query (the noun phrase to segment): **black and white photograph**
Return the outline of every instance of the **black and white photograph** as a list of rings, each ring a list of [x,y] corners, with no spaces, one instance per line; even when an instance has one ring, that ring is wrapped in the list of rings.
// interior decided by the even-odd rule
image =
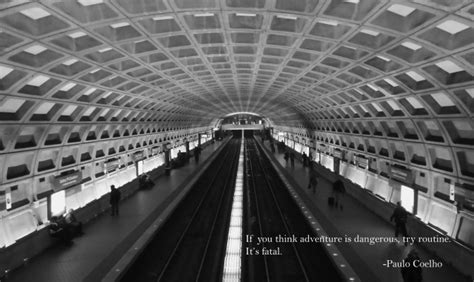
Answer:
[[[459,282],[474,282],[474,0],[0,0],[0,282]]]

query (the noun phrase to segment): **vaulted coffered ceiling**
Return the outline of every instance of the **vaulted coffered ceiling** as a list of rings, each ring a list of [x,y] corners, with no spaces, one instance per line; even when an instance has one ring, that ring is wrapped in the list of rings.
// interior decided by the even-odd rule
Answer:
[[[474,163],[470,144],[473,140],[474,85],[473,80],[474,4],[468,0],[430,0],[408,1],[362,0],[93,0],[42,1],[7,0],[0,3],[0,122],[7,124],[72,124],[78,127],[93,124],[128,123],[152,123],[164,128],[194,127],[208,125],[217,118],[233,112],[255,112],[269,118],[276,124],[295,126],[303,124],[323,132],[361,136],[372,141],[382,137],[401,141],[419,142],[425,152],[430,150],[421,144],[433,142],[436,156],[445,154],[439,148],[445,145],[458,148],[449,153],[455,155],[462,149],[467,164]]]

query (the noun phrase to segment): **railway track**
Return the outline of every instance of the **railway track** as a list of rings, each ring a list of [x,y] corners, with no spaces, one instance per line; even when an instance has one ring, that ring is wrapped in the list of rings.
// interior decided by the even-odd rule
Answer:
[[[276,244],[275,239],[278,235],[282,238],[303,237],[309,235],[314,236],[313,232],[271,165],[253,139],[246,139],[246,182],[244,220],[244,237],[253,235],[253,243],[246,243],[243,252],[250,252],[245,247],[252,249],[251,253],[243,257],[242,280],[251,282],[278,281],[343,281],[335,267],[321,245],[317,243],[306,244],[290,242]],[[273,242],[257,243],[255,237],[262,237],[273,238]]]
[[[169,221],[164,224],[162,228],[126,273],[122,279],[124,281],[218,281],[221,275],[226,242],[226,237],[230,216],[236,171],[240,147],[240,139],[232,140],[206,171],[175,210]]]

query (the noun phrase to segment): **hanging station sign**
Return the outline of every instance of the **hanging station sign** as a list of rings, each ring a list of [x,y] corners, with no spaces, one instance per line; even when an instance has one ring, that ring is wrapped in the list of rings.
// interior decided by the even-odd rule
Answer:
[[[392,165],[389,168],[390,175],[391,179],[408,185],[412,185],[414,180],[414,176],[411,170],[404,168]]]
[[[117,159],[109,159],[104,163],[105,165],[106,170],[108,173],[113,171],[117,169],[119,165],[119,160]]]
[[[53,181],[52,182],[54,186],[53,189],[54,191],[58,191],[66,189],[66,188],[80,184],[82,181],[82,172],[80,171],[76,171],[74,172],[66,175],[54,177]]]
[[[335,149],[333,152],[333,156],[336,158],[341,159],[343,159],[344,153],[344,151],[339,150]]]
[[[328,151],[328,147],[327,146],[323,144],[319,144],[318,147],[318,151],[322,153],[326,153]]]
[[[156,147],[151,148],[151,153],[152,155],[156,155],[156,154],[160,153],[160,147],[158,146],[154,146]]]
[[[145,155],[144,156],[144,151],[138,151],[134,153],[133,152],[132,159],[135,161],[139,161],[143,159],[144,159]]]
[[[362,156],[355,156],[355,159],[356,165],[364,169],[367,169],[369,165],[369,159],[366,158]]]

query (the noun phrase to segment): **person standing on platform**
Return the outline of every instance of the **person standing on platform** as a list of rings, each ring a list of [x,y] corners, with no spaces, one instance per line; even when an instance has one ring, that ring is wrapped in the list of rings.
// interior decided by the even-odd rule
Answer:
[[[342,198],[346,191],[343,182],[339,179],[337,179],[333,184],[333,185],[334,204],[337,209],[338,205],[340,209],[343,210],[342,199]]]
[[[420,282],[423,280],[422,277],[422,267],[418,267],[414,266],[414,262],[418,260],[419,261],[420,261],[420,257],[415,249],[412,249],[408,254],[404,261],[407,266],[401,268],[401,272],[403,279],[404,282]]]
[[[111,215],[114,216],[114,215],[118,216],[119,214],[119,204],[121,197],[121,193],[113,184],[111,187],[110,197],[111,211]]]
[[[313,194],[315,194],[317,185],[318,185],[318,180],[316,172],[315,172],[312,170],[310,170],[309,178],[308,189],[312,189]]]
[[[294,168],[294,161],[295,157],[294,152],[291,151],[289,157],[290,157],[291,167]]]
[[[284,156],[285,162],[288,163],[289,157],[289,152],[287,151],[285,151]]]
[[[194,156],[196,164],[197,163],[199,162],[199,158],[201,153],[201,147],[199,146],[197,146],[194,151]]]
[[[393,213],[391,217],[390,218],[390,222],[395,221],[395,237],[399,237],[398,236],[400,232],[404,238],[408,236],[406,226],[407,219],[408,217],[408,213],[401,204],[400,200],[398,203],[397,201],[397,207],[395,208]],[[407,245],[407,243],[404,244]]]
[[[303,167],[307,167],[308,162],[308,158],[305,152],[304,151],[302,155]]]

